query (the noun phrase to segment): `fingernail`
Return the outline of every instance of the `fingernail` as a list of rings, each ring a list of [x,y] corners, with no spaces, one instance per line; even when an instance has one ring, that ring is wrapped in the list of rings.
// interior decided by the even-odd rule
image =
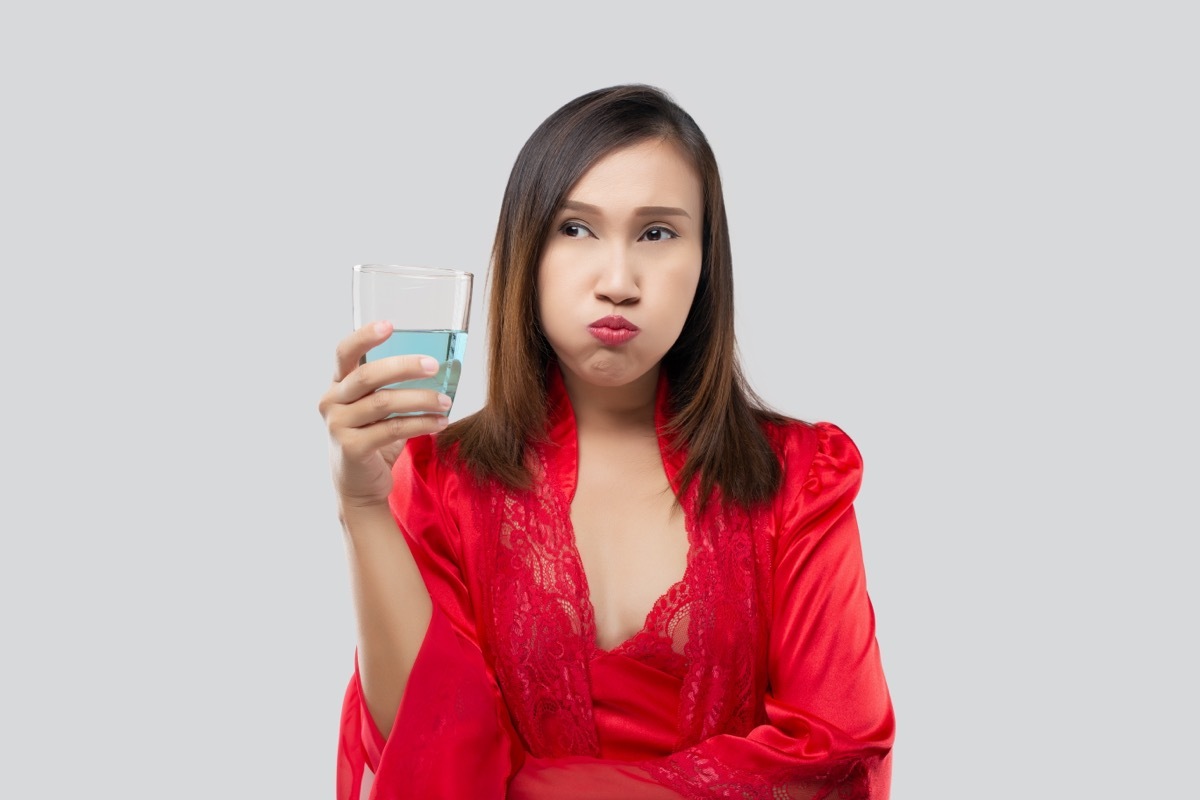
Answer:
[[[438,394],[438,402],[441,407],[447,409],[451,407],[452,401],[450,397],[444,394]]]
[[[443,416],[439,416],[436,420],[435,424],[437,428],[441,429],[446,427],[449,422],[448,417]]]
[[[433,357],[421,357],[420,364],[422,368],[426,373],[431,374],[435,373],[438,368],[438,363]]]
[[[381,321],[374,324],[374,328],[376,335],[383,335],[388,333],[390,326],[389,322]]]

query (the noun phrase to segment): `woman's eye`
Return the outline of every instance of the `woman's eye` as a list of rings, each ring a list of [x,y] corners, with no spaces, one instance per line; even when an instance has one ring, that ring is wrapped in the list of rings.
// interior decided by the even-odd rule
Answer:
[[[560,227],[560,232],[564,235],[571,238],[583,238],[589,235],[590,231],[584,226],[578,223],[569,222]]]
[[[669,240],[678,236],[675,232],[663,227],[652,227],[643,234],[643,238],[652,242]]]

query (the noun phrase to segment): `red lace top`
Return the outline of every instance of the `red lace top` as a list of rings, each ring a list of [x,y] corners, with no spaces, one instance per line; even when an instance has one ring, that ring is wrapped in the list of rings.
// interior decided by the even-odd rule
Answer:
[[[752,511],[723,509],[715,502],[699,513],[695,485],[680,498],[690,545],[685,573],[653,606],[641,631],[610,651],[599,648],[590,597],[568,514],[577,476],[574,417],[559,375],[552,374],[549,441],[534,447],[535,488],[479,487],[439,460],[431,437],[410,440],[397,464],[391,506],[433,598],[433,615],[390,735],[386,742],[367,713],[356,668],[345,695],[339,744],[337,800],[409,798],[771,798],[888,798],[894,716],[877,647],[852,502],[860,484],[861,460],[851,440],[833,424],[770,426],[767,431],[784,468],[783,486],[772,504]],[[664,434],[666,392],[660,382],[656,419],[666,473],[674,488],[685,456]]]

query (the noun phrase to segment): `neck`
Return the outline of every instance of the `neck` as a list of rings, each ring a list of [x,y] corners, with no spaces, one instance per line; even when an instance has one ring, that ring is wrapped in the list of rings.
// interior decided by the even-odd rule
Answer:
[[[660,367],[656,367],[636,380],[623,386],[605,387],[587,383],[566,369],[562,369],[564,385],[574,413],[577,428],[604,429],[654,428],[656,392]]]

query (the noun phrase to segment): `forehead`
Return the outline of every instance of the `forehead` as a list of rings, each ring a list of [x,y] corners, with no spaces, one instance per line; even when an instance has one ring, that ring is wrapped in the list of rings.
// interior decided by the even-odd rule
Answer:
[[[642,142],[611,152],[591,166],[568,193],[567,200],[585,203],[616,212],[642,206],[677,206],[693,212],[693,218],[698,218],[703,203],[701,182],[695,167],[679,146],[669,139],[656,139]]]

